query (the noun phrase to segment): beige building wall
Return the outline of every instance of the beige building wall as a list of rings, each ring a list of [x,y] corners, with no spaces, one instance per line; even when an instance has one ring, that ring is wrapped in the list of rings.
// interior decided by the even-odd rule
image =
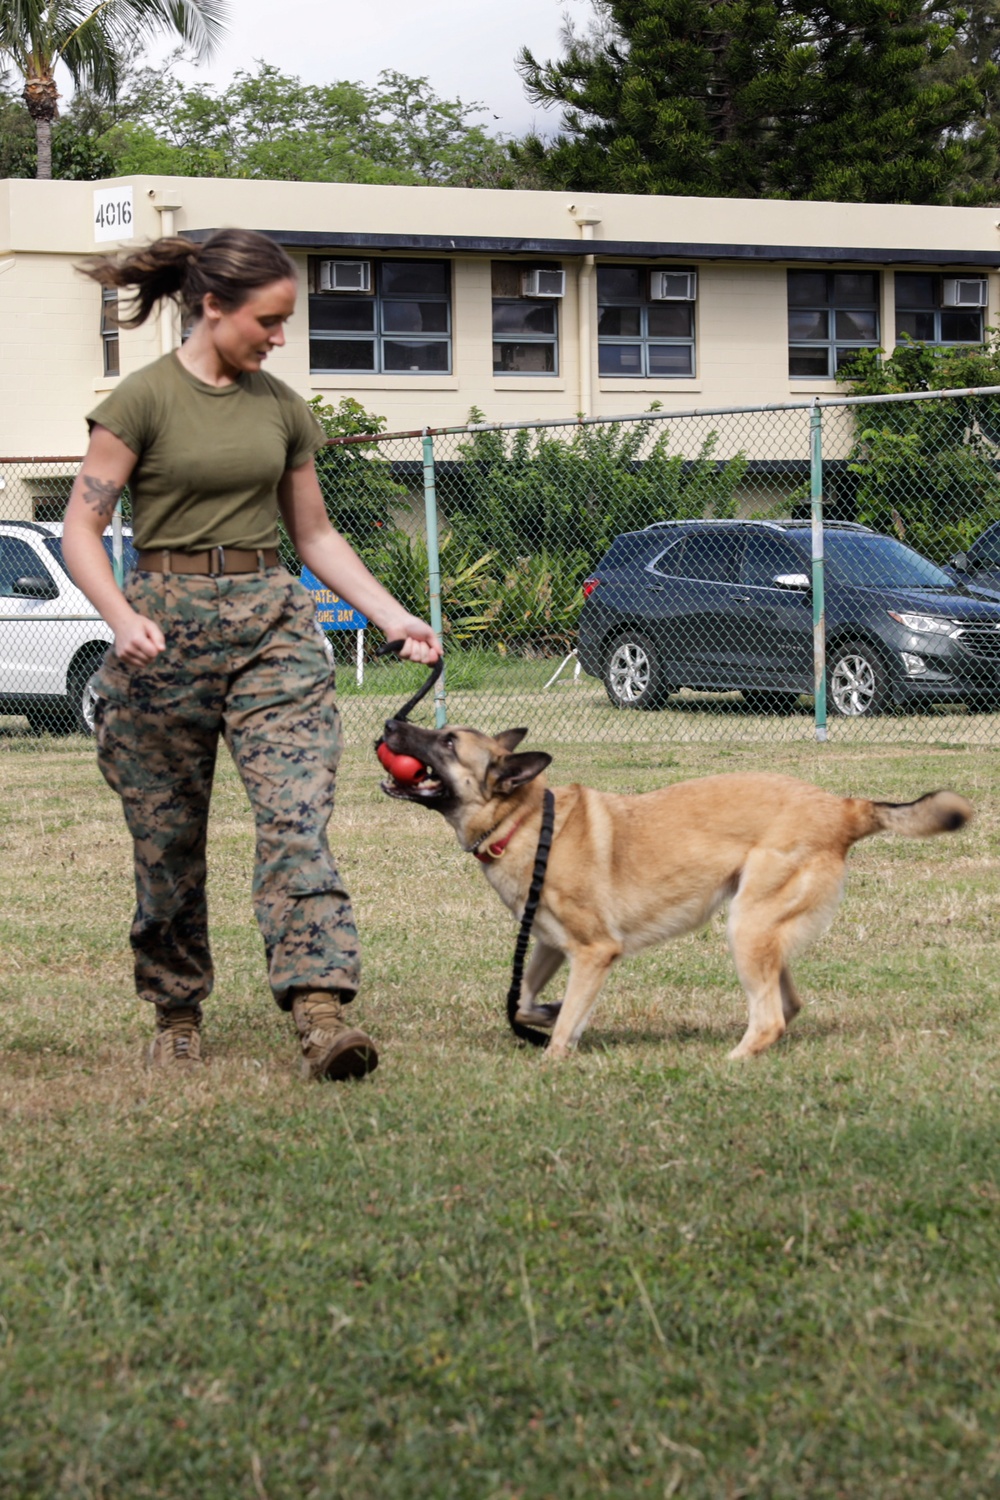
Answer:
[[[996,210],[587,195],[559,193],[136,177],[111,183],[7,181],[0,187],[0,457],[79,454],[86,441],[85,414],[115,382],[101,376],[100,289],[74,269],[83,256],[117,247],[94,239],[94,192],[131,187],[134,210],[131,244],[148,241],[162,232],[198,233],[233,224],[273,233],[286,244],[302,271],[303,293],[285,344],[268,366],[308,399],[317,394],[333,405],[351,395],[397,430],[464,424],[473,406],[493,422],[540,418],[571,421],[581,409],[603,417],[642,412],[655,400],[667,411],[786,402],[839,392],[835,381],[788,378],[786,269],[838,265],[837,252],[856,250],[864,267],[882,271],[882,340],[893,330],[893,269],[957,270],[989,277],[988,326],[1000,319],[1000,237]],[[349,255],[352,241],[367,255],[450,260],[452,268],[452,374],[310,374],[305,280],[308,254]],[[590,233],[596,259],[620,259],[622,246],[649,246],[648,261],[697,267],[696,371],[692,379],[602,379],[597,372],[596,278],[583,262],[584,236]],[[495,375],[492,366],[491,260],[519,257],[558,262],[566,269],[566,294],[559,304],[559,369],[555,375]],[[120,334],[122,376],[153,359],[180,336],[175,319]],[[578,278],[588,276],[589,346],[580,349]],[[368,238],[436,236],[435,244],[393,248],[366,244]],[[909,267],[899,252],[941,256]]]

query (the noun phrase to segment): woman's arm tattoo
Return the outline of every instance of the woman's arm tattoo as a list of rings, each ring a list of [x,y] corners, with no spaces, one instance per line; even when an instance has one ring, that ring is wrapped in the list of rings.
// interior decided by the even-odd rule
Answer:
[[[83,488],[83,500],[89,505],[103,518],[110,518],[125,486],[109,480],[105,480],[85,473],[80,475]]]

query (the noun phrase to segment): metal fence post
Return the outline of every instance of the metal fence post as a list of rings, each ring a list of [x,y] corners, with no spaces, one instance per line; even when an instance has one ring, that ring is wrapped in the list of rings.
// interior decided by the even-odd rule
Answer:
[[[818,397],[810,412],[810,481],[811,503],[813,634],[815,739],[819,742],[827,741],[826,664],[825,637],[825,595],[823,509],[822,418]]]
[[[114,510],[112,521],[112,561],[115,580],[119,587],[123,587],[125,574],[121,502],[120,498]]]
[[[443,622],[442,618],[440,565],[437,512],[435,466],[432,436],[425,430],[422,440],[426,538],[427,542],[429,596],[430,602],[430,623],[438,636],[443,642]],[[445,676],[443,672],[435,687],[435,721],[438,728],[443,727],[447,721],[445,686]]]

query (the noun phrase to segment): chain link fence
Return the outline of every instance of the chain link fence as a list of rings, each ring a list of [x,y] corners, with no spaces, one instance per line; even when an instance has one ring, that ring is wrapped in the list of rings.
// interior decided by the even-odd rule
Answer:
[[[438,721],[471,723],[490,731],[526,723],[536,739],[553,742],[842,740],[1000,745],[1000,388],[899,396],[822,399],[769,407],[646,414],[607,422],[483,424],[402,434],[363,433],[328,443],[316,466],[332,518],[395,596],[435,624],[446,643],[446,668],[433,711]],[[79,459],[0,459],[0,676],[0,733],[17,736],[87,732],[92,722],[91,675],[111,636],[62,567],[59,521]],[[345,611],[323,610],[348,737],[363,741],[423,679],[420,669],[375,658],[379,632],[334,628]],[[130,566],[127,496],[121,537],[106,536],[109,555]]]

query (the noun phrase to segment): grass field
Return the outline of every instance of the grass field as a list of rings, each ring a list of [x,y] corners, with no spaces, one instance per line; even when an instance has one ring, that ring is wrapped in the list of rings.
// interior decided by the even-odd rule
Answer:
[[[367,1082],[323,1088],[298,1082],[290,1024],[270,1003],[248,897],[252,849],[244,795],[227,761],[220,766],[212,832],[210,894],[219,982],[205,1022],[206,1074],[173,1086],[144,1072],[139,1059],[150,1021],[131,997],[126,935],[132,896],[125,829],[83,740],[36,746],[15,737],[0,742],[0,1490],[3,1499],[386,1500],[681,1496],[709,1500],[952,1500],[1000,1495],[1000,1343],[997,1234],[1000,1199],[1000,958],[996,938],[1000,757],[994,750],[897,746],[558,744],[552,779],[633,791],[703,772],[765,767],[893,800],[952,785],[976,801],[979,817],[966,833],[928,843],[875,839],[855,850],[846,898],[834,930],[795,969],[808,1005],[783,1044],[749,1066],[726,1063],[745,1020],[719,917],[706,932],[630,961],[614,975],[577,1057],[559,1068],[512,1044],[501,1013],[516,929],[439,817],[385,800],[366,744],[346,757],[333,840],[356,901],[367,961],[359,1018],[377,1035],[383,1064]]]

